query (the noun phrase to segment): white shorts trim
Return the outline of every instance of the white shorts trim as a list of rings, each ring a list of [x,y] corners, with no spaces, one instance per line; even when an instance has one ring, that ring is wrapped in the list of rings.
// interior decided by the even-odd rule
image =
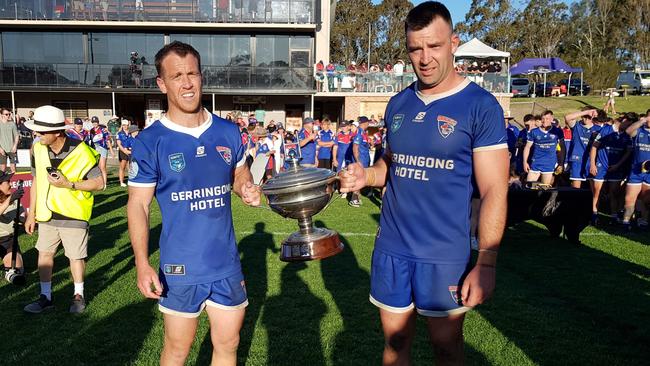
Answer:
[[[199,317],[204,308],[205,308],[206,304],[204,303],[199,311],[195,313],[188,313],[170,309],[165,307],[160,304],[158,306],[159,311],[166,314],[190,319]]]
[[[146,187],[144,188],[156,187],[157,183],[153,182],[154,183],[144,183],[128,181],[128,186],[139,187]]]
[[[585,178],[570,178],[571,181],[581,181],[583,182],[588,180]]]
[[[219,304],[215,302],[208,299],[208,300],[205,301],[205,305],[223,310],[226,310],[231,311],[243,309],[247,307],[249,303],[247,298],[242,304],[232,306],[228,306],[221,304]]]
[[[412,303],[409,305],[405,307],[400,308],[396,307],[393,307],[382,303],[375,299],[374,299],[371,294],[369,297],[369,301],[376,306],[381,309],[388,311],[392,313],[396,313],[400,314],[402,313],[406,313],[413,310],[414,308],[414,304]]]
[[[627,182],[626,184],[630,186],[638,186],[643,184],[644,183],[646,182],[633,183]]]
[[[528,170],[530,171],[526,174],[532,174],[530,173],[537,174],[553,174],[554,172],[555,171],[546,172],[540,171]]]
[[[416,310],[420,315],[430,317],[447,317],[451,315],[456,315],[465,313],[473,309],[470,307],[463,306],[458,308],[445,311],[441,311],[425,310],[417,308]]]
[[[644,182],[642,182],[643,185],[650,186],[650,183]]]

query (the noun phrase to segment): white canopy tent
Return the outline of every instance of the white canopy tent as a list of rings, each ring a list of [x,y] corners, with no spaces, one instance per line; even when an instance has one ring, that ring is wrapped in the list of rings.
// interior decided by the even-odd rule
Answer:
[[[497,50],[487,45],[478,39],[475,38],[459,46],[454,55],[454,62],[456,59],[479,58],[507,59],[507,68],[508,72],[507,83],[507,91],[510,92],[510,54],[511,53]]]

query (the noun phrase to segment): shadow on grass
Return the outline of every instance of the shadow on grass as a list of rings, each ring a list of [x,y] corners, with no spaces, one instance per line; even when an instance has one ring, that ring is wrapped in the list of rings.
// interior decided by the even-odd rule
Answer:
[[[384,341],[379,315],[379,310],[369,302],[370,284],[370,275],[359,265],[354,249],[354,245],[343,236],[339,235],[345,246],[344,251],[333,257],[326,259],[321,262],[322,275],[326,289],[330,292],[343,320],[342,331],[337,335],[332,354],[332,364],[337,365],[377,365],[381,364]],[[414,364],[433,364],[433,353],[429,345],[425,319],[420,316],[418,320],[416,339],[413,346],[412,352]],[[472,347],[466,344],[465,351],[468,365],[478,365],[487,364],[486,358]],[[322,222],[317,221],[315,226],[324,227]],[[362,339],[363,346],[359,345]]]
[[[108,192],[106,191],[96,195],[95,200],[96,203],[93,209],[93,218],[98,218],[106,213],[110,213],[121,210],[124,214],[123,217],[126,218],[126,207],[128,199],[128,193],[125,189],[124,191],[112,191]]]
[[[266,300],[262,317],[262,321],[267,331],[268,365],[304,365],[317,366],[325,364],[324,350],[321,341],[321,320],[324,316],[327,308],[324,302],[313,294],[303,279],[299,276],[299,272],[308,267],[304,262],[286,263],[281,273],[281,293]]]
[[[241,257],[242,269],[246,282],[246,289],[249,302],[240,336],[240,343],[238,351],[238,364],[245,364],[248,359],[255,332],[256,325],[267,296],[268,280],[267,258],[268,250],[274,253],[278,252],[273,240],[272,234],[265,231],[265,223],[257,222],[253,233],[241,239],[238,246]],[[198,364],[209,364],[212,356],[212,342],[208,331],[201,345],[197,361]]]
[[[494,299],[477,309],[479,313],[537,364],[548,365],[584,364],[587,359],[590,364],[645,364],[649,353],[647,347],[650,342],[650,331],[647,326],[647,321],[650,317],[650,288],[648,281],[650,274],[648,268],[625,261],[586,246],[577,246],[558,238],[550,238],[545,230],[527,222],[507,231],[502,247],[497,274],[497,287]]]

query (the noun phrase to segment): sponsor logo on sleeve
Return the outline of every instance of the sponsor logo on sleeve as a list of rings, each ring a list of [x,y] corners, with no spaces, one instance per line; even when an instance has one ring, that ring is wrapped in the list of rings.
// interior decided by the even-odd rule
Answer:
[[[135,179],[137,176],[139,171],[139,167],[137,162],[136,160],[132,160],[130,164],[128,175],[129,180]]]
[[[183,153],[176,153],[169,155],[169,161],[170,169],[173,171],[177,172],[181,172],[185,167],[185,162]]]
[[[231,149],[227,147],[221,146],[217,146],[216,149],[225,162],[230,166],[232,162],[232,158]]]
[[[443,138],[446,138],[452,134],[455,130],[455,126],[457,125],[457,121],[448,117],[441,115],[440,114],[437,118],[438,130],[440,134]]]

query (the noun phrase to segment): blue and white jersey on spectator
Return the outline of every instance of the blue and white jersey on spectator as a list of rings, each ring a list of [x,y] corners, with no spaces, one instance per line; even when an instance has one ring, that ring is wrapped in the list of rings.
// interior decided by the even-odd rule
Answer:
[[[370,162],[369,149],[370,147],[368,133],[360,127],[357,130],[356,134],[353,139],[353,144],[358,145],[359,149],[359,155],[360,159],[359,163],[361,163],[364,167],[368,167]]]
[[[533,147],[533,154],[531,160],[533,164],[549,165],[553,165],[557,163],[557,150],[558,142],[563,139],[564,135],[562,130],[556,127],[552,127],[547,132],[540,127],[530,130],[527,136],[527,143],[532,141]]]
[[[132,141],[134,140],[130,135],[129,133],[122,130],[118,131],[116,138],[119,141],[124,149],[127,149],[132,148]]]
[[[316,160],[316,140],[312,140],[300,148],[301,158],[300,163],[305,164],[315,164]],[[306,131],[304,128],[299,131],[298,136],[299,141],[307,139],[313,132]]]
[[[318,159],[332,159],[332,147],[319,146],[318,151]],[[332,130],[320,130],[319,133],[319,140],[323,142],[330,142],[334,140],[335,134]]]
[[[576,123],[572,130],[572,135],[571,144],[569,150],[569,160],[572,162],[586,161],[589,157],[589,151],[591,147],[592,137],[601,130],[601,127],[597,125],[593,125],[588,128],[581,123]]]
[[[386,109],[387,147],[392,153],[386,191],[383,201],[375,248],[393,256],[414,261],[430,263],[467,263],[470,252],[470,201],[472,193],[473,153],[490,150],[507,149],[507,139],[502,108],[491,94],[475,84],[466,80],[451,91],[437,95],[423,95],[418,92],[414,83],[391,99]]]
[[[600,145],[597,155],[597,166],[606,168],[616,164],[621,160],[627,148],[631,147],[631,141],[628,135],[623,131],[616,130],[613,125],[604,125],[595,139]]]
[[[337,153],[336,159],[340,170],[343,166],[343,162],[348,164],[352,161],[348,157],[348,150],[351,144],[352,136],[351,132],[346,133],[340,132],[337,135],[336,144],[337,142]]]
[[[633,164],[632,168],[633,172],[637,173],[641,173],[642,167],[643,162],[650,160],[650,129],[645,126],[641,126],[637,131],[637,135],[633,139]]]
[[[181,127],[164,117],[141,132],[133,142],[132,164],[129,174],[129,185],[135,187],[155,187],[155,194],[162,216],[162,231],[160,237],[160,266],[161,280],[172,285],[186,285],[207,283],[228,277],[241,271],[240,262],[232,223],[231,206],[231,191],[233,171],[245,163],[244,148],[237,125],[206,112],[207,119],[201,126],[194,128]]]

